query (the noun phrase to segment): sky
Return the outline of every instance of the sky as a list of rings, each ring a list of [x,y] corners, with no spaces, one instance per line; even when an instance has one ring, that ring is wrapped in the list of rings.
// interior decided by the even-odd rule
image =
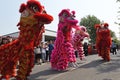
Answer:
[[[116,33],[116,36],[120,36],[118,35],[119,29],[120,26],[119,26],[113,22],[117,21],[117,15],[120,15],[116,12],[120,9],[118,9],[120,3],[116,3],[116,0],[39,0],[42,5],[44,5],[45,8],[48,14],[50,14],[54,17],[54,21],[50,24],[47,24],[45,27],[45,28],[50,30],[57,31],[58,25],[58,16],[59,12],[63,9],[70,9],[72,11],[73,9],[76,13],[76,18],[80,23],[81,18],[86,17],[88,15],[93,15],[95,16],[102,21],[103,19],[103,21],[108,23],[109,24],[109,28]],[[19,10],[21,3],[26,3],[27,0],[1,0],[0,7],[0,35],[5,35],[11,33],[13,33],[19,31],[17,26],[16,26],[20,19],[20,15]]]

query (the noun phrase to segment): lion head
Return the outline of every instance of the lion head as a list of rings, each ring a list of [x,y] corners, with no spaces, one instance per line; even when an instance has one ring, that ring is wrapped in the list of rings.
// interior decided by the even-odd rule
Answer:
[[[21,13],[21,17],[27,17],[32,15],[33,17],[34,15],[34,19],[35,18],[40,22],[38,23],[44,24],[48,24],[52,22],[53,21],[53,17],[51,15],[47,14],[46,10],[45,10],[44,6],[42,6],[40,2],[36,0],[28,0],[26,4],[25,3],[21,4],[19,11]]]
[[[69,9],[63,9],[59,14],[59,22],[62,22],[70,24],[75,25],[78,23],[78,20],[75,19],[75,11],[71,11],[71,13]]]

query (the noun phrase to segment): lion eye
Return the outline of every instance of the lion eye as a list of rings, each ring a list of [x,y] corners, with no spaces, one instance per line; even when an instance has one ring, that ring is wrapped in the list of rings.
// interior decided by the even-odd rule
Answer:
[[[37,12],[38,11],[37,7],[34,6],[33,8],[34,12]]]
[[[64,12],[63,17],[67,17],[69,16],[65,13]]]
[[[30,6],[30,9],[33,9],[33,6]]]

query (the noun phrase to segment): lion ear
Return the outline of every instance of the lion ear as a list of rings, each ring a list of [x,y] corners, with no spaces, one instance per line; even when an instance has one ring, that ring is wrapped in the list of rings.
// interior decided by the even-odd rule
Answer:
[[[26,8],[26,4],[22,3],[24,4],[21,4],[19,11],[21,14]]]
[[[110,25],[108,23],[104,23],[104,27],[108,27]]]
[[[100,27],[100,24],[95,24],[94,27],[96,29]]]

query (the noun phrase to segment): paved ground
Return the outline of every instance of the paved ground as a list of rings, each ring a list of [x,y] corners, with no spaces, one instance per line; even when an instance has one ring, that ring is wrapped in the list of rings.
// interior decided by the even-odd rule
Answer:
[[[35,65],[34,69],[33,67],[33,72],[31,73],[30,80],[120,80],[120,55],[119,53],[116,55],[112,55],[111,53],[111,60],[110,62],[106,62],[101,59],[101,58],[96,55],[91,55],[86,57],[87,60],[85,61],[80,61],[78,58],[77,63],[79,67],[77,69],[70,71],[65,71],[63,72],[52,70],[50,66],[50,63],[46,63],[42,65]]]
[[[78,58],[77,60],[78,68],[74,70],[64,71],[56,71],[51,69],[49,61],[48,63],[45,63],[41,65],[35,65],[31,74],[29,78],[31,80],[120,80],[120,50],[117,55],[112,55],[111,53],[111,60],[110,62],[106,62],[101,59],[101,58],[97,56],[99,55],[90,55],[86,57],[86,60],[82,61],[81,62]],[[10,80],[14,80],[13,78]]]

